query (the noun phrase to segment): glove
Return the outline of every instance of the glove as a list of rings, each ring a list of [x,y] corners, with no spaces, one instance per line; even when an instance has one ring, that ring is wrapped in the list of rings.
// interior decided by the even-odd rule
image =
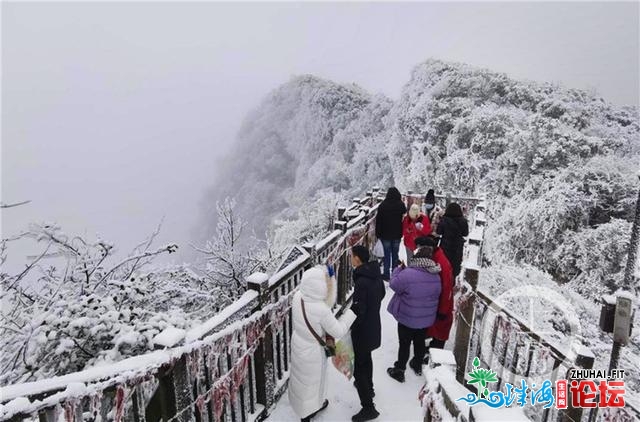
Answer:
[[[335,273],[333,266],[334,265],[328,264],[327,265],[327,269],[329,277],[334,277]]]

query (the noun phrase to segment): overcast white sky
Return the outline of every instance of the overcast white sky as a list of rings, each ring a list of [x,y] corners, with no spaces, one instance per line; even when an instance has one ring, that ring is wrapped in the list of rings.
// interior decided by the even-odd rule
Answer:
[[[508,73],[512,76],[596,90],[606,99],[619,104],[638,104],[639,3],[316,3],[2,3],[2,202],[33,200],[29,205],[2,212],[2,236],[14,234],[33,220],[59,221],[68,232],[93,236],[98,233],[128,250],[165,216],[162,240],[174,240],[184,245],[197,219],[204,189],[212,184],[216,161],[227,151],[245,114],[268,92],[295,74],[310,73],[341,82],[353,82],[396,99],[413,66],[429,57],[460,61]]]

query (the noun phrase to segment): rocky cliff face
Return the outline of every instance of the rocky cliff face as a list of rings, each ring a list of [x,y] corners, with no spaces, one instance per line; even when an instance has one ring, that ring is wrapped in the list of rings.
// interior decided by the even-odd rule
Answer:
[[[625,244],[637,189],[635,174],[640,153],[640,128],[637,108],[613,106],[595,95],[549,84],[514,80],[503,74],[456,63],[429,60],[415,67],[398,100],[371,95],[356,86],[345,86],[311,76],[297,77],[274,91],[246,118],[236,146],[207,201],[212,204],[227,195],[236,196],[240,213],[260,235],[269,227],[280,232],[280,240],[314,237],[313,228],[330,216],[333,204],[357,196],[373,186],[396,186],[402,190],[425,191],[430,188],[463,194],[485,193],[490,200],[490,229],[488,233],[487,257],[493,261],[523,261],[555,274],[562,282],[595,275],[593,265],[574,256],[577,250],[598,252],[599,248],[575,248],[574,241]],[[621,256],[608,259],[605,280],[596,291],[609,290],[621,280]]]

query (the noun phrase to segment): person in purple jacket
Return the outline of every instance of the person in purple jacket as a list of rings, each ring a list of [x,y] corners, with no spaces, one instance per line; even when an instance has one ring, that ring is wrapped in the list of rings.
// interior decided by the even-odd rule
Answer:
[[[398,322],[398,336],[399,342],[398,357],[393,367],[387,369],[388,375],[400,382],[405,382],[404,372],[409,358],[411,342],[414,346],[414,356],[409,365],[418,376],[422,374],[422,364],[425,352],[425,341],[426,329],[434,323],[436,318],[441,290],[440,266],[432,260],[433,250],[432,246],[423,246],[417,249],[409,267],[405,267],[403,263],[394,270],[389,285],[394,292],[387,309]]]

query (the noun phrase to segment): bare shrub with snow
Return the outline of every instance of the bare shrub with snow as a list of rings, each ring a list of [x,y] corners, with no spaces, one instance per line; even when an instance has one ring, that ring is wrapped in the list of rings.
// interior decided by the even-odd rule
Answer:
[[[6,258],[11,242],[20,239],[30,239],[42,246],[42,252],[31,260],[22,271],[12,274],[1,271],[2,305],[0,313],[0,336],[3,346],[3,352],[0,358],[0,383],[4,384],[36,380],[79,370],[91,365],[118,360],[154,349],[153,337],[168,327],[187,328],[209,313],[216,298],[200,287],[201,279],[184,268],[178,267],[168,270],[150,270],[150,263],[160,254],[175,252],[177,245],[170,244],[157,248],[151,247],[157,231],[141,244],[127,257],[118,261],[114,260],[115,245],[100,239],[92,242],[80,237],[69,237],[55,224],[34,224],[25,232],[13,238],[2,240],[2,262]]]
[[[297,203],[292,203],[290,209],[274,222],[274,229],[273,233],[274,243],[281,249],[294,244],[300,244],[319,240],[333,230],[333,226],[337,215],[337,210],[338,206],[346,204],[346,199],[343,194],[335,193],[330,190],[324,190],[316,193],[312,199],[304,201],[297,200]]]
[[[247,288],[246,280],[248,276],[257,271],[264,272],[270,270],[279,257],[279,253],[275,250],[269,241],[259,240],[254,236],[249,237],[247,231],[247,222],[241,218],[235,210],[237,204],[233,198],[228,197],[216,204],[217,218],[217,228],[215,236],[202,247],[194,247],[201,255],[201,261],[198,265],[205,277],[205,286],[217,299],[217,305],[228,305],[243,294]]]

